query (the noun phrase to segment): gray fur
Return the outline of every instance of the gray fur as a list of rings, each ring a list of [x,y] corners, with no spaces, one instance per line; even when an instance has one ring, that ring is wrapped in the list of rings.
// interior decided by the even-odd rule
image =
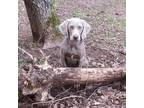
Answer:
[[[77,66],[82,67],[86,67],[88,64],[86,57],[86,53],[85,48],[84,39],[90,31],[90,25],[85,21],[81,19],[77,18],[70,18],[72,19],[68,19],[60,24],[59,28],[62,34],[65,36],[63,41],[60,47],[60,56],[61,62],[64,67],[67,67],[67,65],[66,61],[65,56],[67,53],[71,55],[72,56],[74,55],[75,58],[75,55],[80,57],[79,61],[79,65]],[[74,61],[71,61],[73,60],[69,61],[71,63]],[[75,38],[76,36],[76,40]]]

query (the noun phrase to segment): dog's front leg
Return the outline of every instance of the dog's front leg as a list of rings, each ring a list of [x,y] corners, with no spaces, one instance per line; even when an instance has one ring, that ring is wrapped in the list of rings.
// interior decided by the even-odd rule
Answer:
[[[61,63],[63,67],[66,67],[65,54],[63,49],[61,49],[60,53],[60,57]]]
[[[80,56],[80,65],[78,66],[83,67],[88,67],[88,61],[86,57],[86,53],[84,44],[81,45]]]
[[[85,56],[82,56],[80,59],[80,65],[78,66],[83,67],[88,67],[88,62]]]

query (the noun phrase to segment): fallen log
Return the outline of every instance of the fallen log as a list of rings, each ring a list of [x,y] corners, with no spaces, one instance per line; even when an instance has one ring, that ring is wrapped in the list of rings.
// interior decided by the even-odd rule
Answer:
[[[56,73],[54,77],[53,78],[53,83],[57,85],[58,84],[77,84],[94,83],[102,83],[109,82],[120,79],[124,77],[125,77],[126,73],[126,72],[125,68],[57,68],[59,69],[54,69],[55,72],[53,73]]]
[[[55,86],[59,86],[69,84],[82,84],[91,83],[95,84],[97,83],[101,83],[101,84],[114,81],[122,78],[126,76],[126,69],[122,67],[123,68],[49,68],[44,70],[40,68],[33,68],[31,71],[29,68],[29,71],[24,71],[19,72],[19,87],[22,91],[23,96],[24,95],[33,94],[41,90],[42,91],[44,91],[50,88],[51,85]]]

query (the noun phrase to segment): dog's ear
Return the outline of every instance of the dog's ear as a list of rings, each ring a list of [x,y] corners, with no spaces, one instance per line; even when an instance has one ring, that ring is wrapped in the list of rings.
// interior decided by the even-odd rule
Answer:
[[[90,25],[84,20],[82,20],[83,25],[83,29],[82,38],[84,39],[90,31],[91,29]]]
[[[67,28],[69,21],[69,19],[66,20],[59,25],[59,29],[62,34],[66,36],[68,35],[68,28]]]

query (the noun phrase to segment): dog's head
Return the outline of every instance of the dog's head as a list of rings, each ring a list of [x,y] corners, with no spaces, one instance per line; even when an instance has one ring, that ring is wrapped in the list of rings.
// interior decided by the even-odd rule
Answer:
[[[60,32],[64,35],[67,36],[70,41],[77,41],[75,42],[80,41],[82,41],[90,31],[90,25],[85,21],[79,18],[70,18],[72,19],[68,19],[60,24],[59,27]]]

